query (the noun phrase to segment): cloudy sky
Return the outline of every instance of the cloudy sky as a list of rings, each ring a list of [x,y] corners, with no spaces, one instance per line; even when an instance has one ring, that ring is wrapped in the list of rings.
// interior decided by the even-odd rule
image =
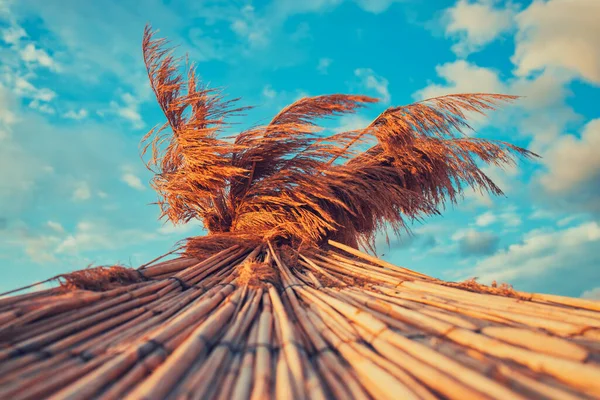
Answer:
[[[477,277],[482,283],[509,282],[521,290],[600,298],[600,110],[597,105],[600,94],[600,0],[497,1],[491,0],[428,1],[406,0],[275,0],[271,2],[239,0],[108,0],[96,3],[73,0],[0,0],[0,277],[0,292],[86,266],[113,263],[136,266],[170,250],[177,240],[204,232],[198,224],[176,227],[158,221],[158,208],[151,204],[157,198],[148,184],[151,176],[140,161],[138,143],[147,130],[163,121],[144,77],[140,45],[144,25],[149,22],[197,63],[203,80],[256,107],[240,124],[240,128],[266,120],[284,106],[303,96],[343,92],[379,96],[382,104],[333,122],[339,129],[360,127],[387,107],[447,93],[470,92],[497,92],[525,96],[518,102],[474,123],[478,137],[502,139],[527,147],[544,157],[538,161],[521,163],[518,168],[485,168],[506,193],[506,197],[492,198],[469,192],[461,203],[441,216],[413,226],[414,235],[378,248],[387,260],[451,281]]]

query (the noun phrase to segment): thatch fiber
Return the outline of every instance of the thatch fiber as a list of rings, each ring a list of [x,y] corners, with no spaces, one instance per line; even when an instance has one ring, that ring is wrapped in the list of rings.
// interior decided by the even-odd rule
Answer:
[[[407,106],[388,108],[364,129],[327,135],[320,134],[317,121],[353,112],[378,100],[367,96],[339,94],[303,98],[284,108],[267,125],[251,128],[229,139],[222,137],[228,117],[239,114],[248,107],[236,107],[237,99],[225,101],[220,90],[211,89],[199,82],[193,66],[188,64],[186,76],[179,72],[179,65],[163,39],[157,39],[148,26],[143,38],[143,54],[151,85],[166,121],[161,127],[151,130],[144,139],[143,155],[151,153],[147,166],[156,173],[152,183],[158,194],[162,215],[177,225],[198,218],[209,232],[209,236],[190,239],[190,247],[199,249],[198,253],[188,253],[200,257],[226,247],[237,240],[271,240],[290,243],[295,246],[319,246],[333,239],[348,245],[373,249],[376,233],[390,227],[397,234],[407,227],[406,222],[437,213],[446,202],[454,203],[458,200],[465,186],[495,194],[503,193],[479,167],[478,163],[501,165],[513,163],[516,156],[531,157],[536,155],[512,144],[465,136],[464,130],[470,128],[465,119],[468,112],[483,113],[501,103],[514,100],[515,96],[482,93],[449,95],[421,101]]]
[[[339,243],[331,242],[331,250],[299,254],[297,265],[286,264],[280,248],[272,244],[250,248],[233,246],[202,261],[187,257],[156,263],[137,271],[148,279],[97,292],[80,288],[61,293],[51,289],[0,299],[0,399],[161,399],[165,398],[230,399],[327,399],[587,399],[600,398],[600,302],[516,292],[517,297],[491,293],[481,286],[470,285],[467,290],[379,260]],[[361,284],[349,283],[360,277]]]

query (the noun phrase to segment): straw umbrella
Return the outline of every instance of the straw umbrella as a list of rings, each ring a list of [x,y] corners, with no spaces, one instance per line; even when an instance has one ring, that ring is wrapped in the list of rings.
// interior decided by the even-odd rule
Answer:
[[[388,226],[400,234],[407,221],[437,213],[445,201],[456,202],[465,184],[498,194],[502,191],[479,169],[478,162],[500,164],[535,155],[514,145],[462,136],[467,111],[481,112],[514,97],[485,94],[453,95],[388,109],[365,128],[328,137],[315,133],[315,119],[350,112],[376,100],[365,96],[333,95],[301,99],[283,110],[266,126],[249,129],[230,141],[219,137],[227,116],[244,110],[199,83],[191,67],[185,80],[178,72],[177,61],[148,27],[142,47],[151,85],[168,122],[145,138],[163,216],[176,223],[200,219],[210,234],[186,240],[173,260],[156,259],[140,268],[100,267],[59,276],[60,287],[0,297],[0,398],[22,399],[47,398],[159,399],[163,398],[242,399],[325,398],[388,399],[565,399],[600,398],[600,302],[519,292],[506,285],[487,287],[472,281],[461,283],[445,282],[371,256],[376,233]]]

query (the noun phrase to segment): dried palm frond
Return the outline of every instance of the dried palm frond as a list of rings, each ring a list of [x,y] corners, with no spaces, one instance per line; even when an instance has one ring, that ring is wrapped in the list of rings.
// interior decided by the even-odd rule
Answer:
[[[239,148],[217,136],[224,126],[226,116],[240,112],[245,108],[232,108],[235,100],[224,101],[220,92],[198,83],[193,66],[189,66],[186,82],[178,70],[178,61],[173,56],[171,51],[163,49],[165,43],[164,39],[153,40],[153,34],[148,26],[144,32],[143,47],[144,60],[152,89],[167,120],[161,127],[152,129],[143,139],[144,147],[142,151],[143,156],[151,147],[152,155],[147,168],[158,167],[152,184],[161,197],[159,201],[163,214],[173,222],[188,221],[193,218],[201,218],[205,220],[216,213],[225,215],[224,204],[224,184],[245,171],[231,164],[232,153]],[[163,133],[168,127],[172,135]]]
[[[223,99],[221,93],[198,83],[193,67],[188,67],[187,83],[178,71],[178,65],[162,39],[154,40],[151,28],[145,28],[143,52],[152,88],[168,123],[146,135],[144,152],[151,146],[152,156],[148,166],[158,168],[152,184],[159,194],[162,214],[175,223],[186,222],[194,218],[201,220],[211,236],[189,240],[188,253],[195,247],[202,253],[211,247],[224,248],[239,239],[277,240],[296,244],[320,244],[329,239],[373,249],[375,233],[389,224],[397,235],[406,227],[406,219],[413,220],[437,213],[447,202],[456,203],[465,185],[494,194],[503,193],[479,167],[478,162],[502,166],[515,161],[516,156],[530,157],[536,154],[508,143],[468,137],[463,131],[470,128],[466,121],[466,113],[492,110],[500,103],[515,100],[514,96],[481,93],[449,95],[426,100],[406,106],[389,108],[363,129],[326,136],[318,134],[317,119],[350,113],[378,99],[365,96],[339,94],[302,98],[282,110],[268,125],[255,127],[240,133],[233,141],[220,137],[226,117],[244,110]],[[375,143],[365,151],[357,151],[357,143]],[[168,127],[173,134],[164,133]]]

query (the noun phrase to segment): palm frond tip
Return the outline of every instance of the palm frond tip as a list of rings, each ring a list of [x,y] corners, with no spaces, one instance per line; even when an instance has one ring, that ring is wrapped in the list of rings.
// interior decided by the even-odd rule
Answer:
[[[315,134],[318,119],[350,113],[378,100],[367,96],[339,94],[302,98],[282,110],[268,125],[256,127],[240,133],[231,142],[220,137],[227,117],[242,112],[246,107],[234,107],[237,99],[226,101],[218,90],[210,89],[199,81],[192,66],[188,66],[186,78],[179,72],[179,60],[175,59],[163,39],[156,39],[148,26],[144,32],[143,53],[150,83],[166,119],[165,124],[150,131],[143,140],[143,155],[151,148],[151,156],[147,164],[155,173],[152,184],[158,194],[162,216],[178,224],[199,218],[209,232],[205,245],[193,244],[189,249],[228,245],[237,238],[286,241],[296,244],[318,244],[333,239],[352,246],[360,245],[373,249],[376,232],[389,224],[398,235],[406,226],[406,220],[419,219],[439,212],[446,202],[455,203],[466,185],[495,195],[503,193],[478,166],[477,161],[497,165],[513,164],[518,156],[531,157],[536,155],[525,149],[503,142],[467,137],[463,131],[470,128],[466,119],[467,112],[485,113],[502,103],[514,100],[515,96],[482,93],[449,95],[425,100],[406,106],[388,108],[363,129],[323,137]],[[366,151],[357,151],[357,144],[369,140],[375,143]]]

